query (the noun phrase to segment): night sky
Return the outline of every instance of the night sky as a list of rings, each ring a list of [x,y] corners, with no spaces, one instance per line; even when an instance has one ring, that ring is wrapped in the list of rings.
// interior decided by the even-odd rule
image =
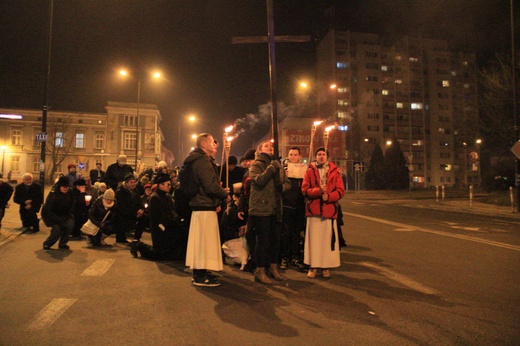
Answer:
[[[223,128],[250,114],[259,115],[259,108],[269,101],[268,48],[266,44],[230,44],[233,36],[261,36],[267,34],[266,0],[54,0],[54,16],[49,105],[55,110],[103,112],[108,101],[137,102],[137,83],[135,79],[124,81],[117,77],[116,71],[123,66],[142,74],[141,102],[157,104],[163,117],[162,127],[166,138],[165,145],[176,154],[177,144],[177,123],[191,113],[196,113],[200,122],[188,128],[195,132],[212,132],[220,139]],[[278,91],[278,100],[288,105],[295,103],[294,93],[299,78],[314,78],[315,46],[332,22],[325,17],[325,9],[336,3],[335,24],[338,29],[379,34],[389,41],[401,35],[420,33],[425,37],[447,39],[452,49],[476,53],[480,64],[486,64],[495,52],[510,52],[509,0],[345,0],[341,1],[297,0],[274,0],[275,35],[312,35],[313,41],[306,43],[281,43],[276,46]],[[0,0],[0,107],[42,108],[47,57],[48,0]],[[246,132],[233,142],[232,153],[239,156],[269,129],[269,123]],[[147,81],[146,72],[151,68],[159,68],[167,79],[159,83]]]

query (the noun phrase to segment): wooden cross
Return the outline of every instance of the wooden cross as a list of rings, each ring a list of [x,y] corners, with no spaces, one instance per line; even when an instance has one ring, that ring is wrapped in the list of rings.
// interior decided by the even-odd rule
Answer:
[[[310,35],[290,36],[274,36],[274,29],[273,6],[273,0],[267,0],[267,10],[268,32],[268,36],[232,37],[232,44],[253,43],[269,43],[268,49],[269,53],[269,64],[270,84],[271,106],[272,132],[274,142],[273,145],[275,158],[279,156],[278,135],[278,121],[277,110],[276,87],[276,70],[275,47],[275,42],[306,42],[310,41]]]

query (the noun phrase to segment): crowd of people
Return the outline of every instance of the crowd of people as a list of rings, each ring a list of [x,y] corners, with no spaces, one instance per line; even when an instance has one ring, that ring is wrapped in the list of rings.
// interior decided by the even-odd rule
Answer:
[[[138,176],[126,162],[126,155],[121,155],[104,172],[100,163],[86,175],[77,172],[74,164],[68,164],[68,173],[58,178],[45,199],[40,186],[29,172],[23,175],[22,182],[14,188],[0,181],[0,223],[11,196],[14,191],[14,202],[18,204],[22,226],[29,232],[40,232],[38,214],[41,208],[41,218],[51,233],[43,243],[43,249],[48,250],[58,242],[58,249],[69,249],[68,241],[85,240],[87,249],[117,246],[128,248],[132,256],[153,260],[183,260],[193,272],[192,283],[196,286],[220,286],[218,276],[213,272],[223,270],[223,249],[228,242],[241,245],[246,253],[247,263],[242,263],[242,269],[253,273],[255,282],[267,285],[286,280],[282,270],[290,268],[306,272],[308,278],[315,278],[319,272],[323,278],[331,278],[330,268],[340,267],[340,247],[345,245],[341,231],[342,213],[338,202],[345,193],[343,180],[338,167],[331,162],[326,148],[318,148],[315,152],[316,162],[303,166],[300,148],[290,147],[287,158],[282,162],[275,156],[271,141],[262,142],[256,149],[249,149],[240,160],[231,155],[220,167],[215,160],[218,144],[211,134],[205,133],[197,135],[196,147],[183,162],[183,169],[191,167],[184,181],[196,187],[194,192],[186,193],[179,179],[179,168],[171,169],[163,160],[153,169],[145,170]],[[152,244],[147,244],[141,240],[144,231],[151,233]],[[94,232],[81,231],[85,224],[94,225]],[[114,245],[107,243],[106,239],[112,235],[115,239]]]

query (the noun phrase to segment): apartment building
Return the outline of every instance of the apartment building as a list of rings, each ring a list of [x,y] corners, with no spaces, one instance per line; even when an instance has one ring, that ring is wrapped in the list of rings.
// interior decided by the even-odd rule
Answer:
[[[475,185],[480,183],[478,123],[478,99],[476,59],[474,54],[449,51],[447,41],[413,37],[404,37],[391,43],[383,42],[379,36],[374,34],[343,32],[332,30],[321,41],[317,50],[317,90],[320,117],[324,118],[332,116],[342,125],[348,125],[345,153],[348,160],[369,163],[373,145],[380,145],[383,150],[395,140],[399,141],[404,154],[408,161],[411,182],[414,187]]]
[[[164,139],[160,126],[161,115],[156,105],[115,102],[108,102],[105,113],[72,112],[51,110],[47,111],[47,128],[46,135],[42,134],[42,110],[26,109],[0,108],[0,151],[2,161],[1,171],[4,179],[20,182],[22,174],[29,172],[39,177],[41,165],[41,141],[46,138],[45,178],[47,183],[53,180],[61,173],[67,173],[67,165],[74,162],[78,167],[78,171],[85,173],[94,168],[97,162],[102,163],[104,169],[116,161],[117,156],[123,154],[128,156],[127,162],[139,172],[146,168],[154,167],[157,161],[165,159],[169,152],[161,146]]]

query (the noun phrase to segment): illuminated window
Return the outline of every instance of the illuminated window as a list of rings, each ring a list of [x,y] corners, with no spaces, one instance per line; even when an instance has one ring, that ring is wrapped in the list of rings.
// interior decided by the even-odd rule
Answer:
[[[11,127],[11,145],[22,145],[22,128],[20,127]]]
[[[400,109],[403,108],[403,103],[401,102],[397,102],[396,104],[396,108]]]
[[[340,93],[346,93],[348,90],[348,88],[344,87],[339,87],[341,88],[337,88],[337,92]]]
[[[423,108],[423,104],[421,103],[411,103],[411,109],[421,109]]]
[[[58,147],[63,147],[64,145],[64,137],[63,132],[56,132],[55,135],[55,146]]]
[[[455,71],[451,71],[451,75],[454,76],[458,75],[457,74],[457,72]]]
[[[125,132],[123,138],[123,149],[126,150],[135,150],[136,148],[136,133],[134,132]]]
[[[100,132],[96,132],[95,137],[95,149],[104,149],[105,137],[104,133]]]
[[[443,80],[442,82],[442,86],[445,87],[449,87],[450,85],[450,84],[449,80]]]
[[[20,156],[11,156],[11,160],[10,158],[11,164],[11,170],[14,172],[20,172]]]
[[[389,95],[389,91],[385,89],[382,90],[382,95]]]
[[[402,57],[400,55],[396,55],[395,58],[395,60],[399,60],[398,61],[402,60]]]
[[[464,86],[464,88],[468,89],[470,87],[469,83],[465,83]]]
[[[340,69],[346,69],[348,67],[348,63],[346,62],[337,62],[336,65],[337,68]]]
[[[402,80],[400,79],[396,79],[395,82],[395,84],[402,84]]]
[[[349,104],[347,100],[343,100],[341,99],[337,101],[338,103],[338,105],[343,106],[347,106]]]
[[[412,62],[418,62],[418,58],[414,57],[409,57],[409,61]]]
[[[32,159],[32,172],[35,173],[39,172],[39,170],[40,158],[37,156],[33,156]]]
[[[85,134],[80,132],[77,132],[75,136],[75,147],[78,148],[85,148]]]
[[[338,118],[347,118],[347,112],[338,112],[337,114]]]
[[[381,68],[382,71],[388,71],[388,66],[384,65],[382,65]]]

